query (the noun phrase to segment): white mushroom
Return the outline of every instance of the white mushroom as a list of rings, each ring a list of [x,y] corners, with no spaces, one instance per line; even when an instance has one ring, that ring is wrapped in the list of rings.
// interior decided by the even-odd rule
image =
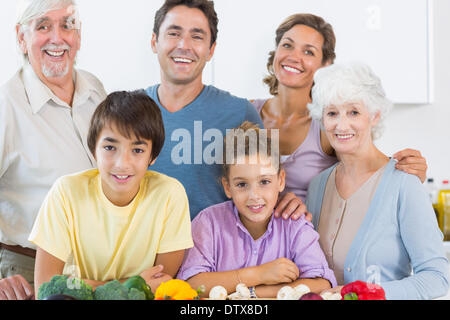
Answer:
[[[295,290],[292,287],[288,286],[284,286],[278,291],[277,296],[277,300],[292,300],[292,295],[295,294]]]
[[[325,300],[341,300],[342,298],[341,294],[338,292],[334,293],[330,292],[325,292],[320,296]]]
[[[251,294],[250,291],[246,285],[242,283],[241,283],[236,286],[236,293],[243,299],[250,299]]]
[[[226,300],[228,294],[226,289],[222,286],[216,286],[212,288],[209,293],[209,299],[214,300]]]
[[[296,294],[296,300],[300,299],[303,295],[310,292],[310,288],[302,283],[294,288],[294,290]]]
[[[306,285],[300,284],[294,288],[287,286],[282,287],[278,292],[277,297],[278,300],[298,300],[305,294],[310,292],[310,288]]]
[[[236,292],[233,293],[228,296],[229,301],[230,300],[242,300],[241,296]]]

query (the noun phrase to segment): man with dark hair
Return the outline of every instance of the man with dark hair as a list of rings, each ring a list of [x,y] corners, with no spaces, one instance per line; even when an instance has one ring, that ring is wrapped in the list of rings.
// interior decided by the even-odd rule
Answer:
[[[173,8],[179,5],[183,5],[189,8],[196,8],[202,11],[206,18],[207,18],[211,34],[211,39],[210,44],[211,48],[216,42],[218,30],[218,18],[215,10],[213,1],[195,0],[173,0],[169,1],[166,1],[160,9],[156,12],[155,17],[153,31],[157,37],[159,36],[160,28],[168,12]]]
[[[212,59],[216,45],[218,20],[213,1],[205,0],[166,0],[155,16],[154,30],[151,43],[153,52],[157,55],[160,64],[161,84],[149,87],[146,91],[151,98],[156,101],[161,110],[166,132],[166,140],[160,155],[152,169],[176,178],[184,185],[189,199],[191,218],[207,207],[227,200],[218,180],[223,162],[222,143],[227,129],[238,127],[243,121],[249,121],[263,126],[260,116],[248,100],[236,97],[213,86],[204,85],[202,81],[202,73],[206,63]],[[277,211],[289,215],[295,212],[298,216],[307,210],[300,200],[291,194],[287,194],[278,205]]]

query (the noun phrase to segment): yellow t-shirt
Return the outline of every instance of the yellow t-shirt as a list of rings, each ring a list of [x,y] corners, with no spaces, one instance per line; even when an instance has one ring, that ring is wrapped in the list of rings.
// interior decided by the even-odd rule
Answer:
[[[66,263],[66,268],[75,262],[76,276],[86,279],[101,281],[108,281],[114,279],[124,279],[138,274],[154,265],[156,255],[193,247],[188,200],[184,187],[176,179],[148,170],[140,185],[139,193],[127,207],[117,207],[108,200],[102,190],[101,179],[97,168],[76,174],[62,177],[55,183],[44,201],[29,237],[29,241]]]

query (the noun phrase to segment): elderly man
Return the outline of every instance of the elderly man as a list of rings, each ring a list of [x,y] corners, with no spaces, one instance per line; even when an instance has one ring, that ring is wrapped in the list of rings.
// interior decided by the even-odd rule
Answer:
[[[0,299],[24,299],[33,297],[33,284],[35,257],[35,249],[27,239],[41,204],[52,185],[58,177],[93,167],[95,163],[86,143],[86,139],[90,118],[98,104],[106,97],[106,93],[100,81],[91,74],[74,68],[75,59],[80,46],[80,24],[75,3],[71,0],[30,0],[17,23],[16,29],[18,45],[24,56],[24,64],[20,69],[0,90],[0,280]]]

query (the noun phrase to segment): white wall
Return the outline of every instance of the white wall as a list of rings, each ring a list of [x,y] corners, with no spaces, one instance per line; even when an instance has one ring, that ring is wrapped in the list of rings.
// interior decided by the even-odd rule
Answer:
[[[16,0],[12,1],[4,1],[0,2],[0,38],[2,50],[0,52],[0,84],[2,84],[13,75],[20,63],[21,62],[18,50],[16,44],[15,30],[16,12]]]
[[[429,167],[428,176],[433,177],[439,181],[443,179],[450,179],[450,39],[448,35],[450,28],[450,0],[433,0],[434,30],[433,66],[434,102],[429,105],[396,105],[392,111],[386,123],[387,128],[383,136],[377,143],[381,150],[390,155],[405,147],[411,147],[420,150],[427,159]]]
[[[150,48],[151,31],[153,24],[154,10],[140,10],[139,8],[151,6],[158,9],[163,0],[130,0],[134,5],[123,7],[123,0],[78,0],[83,22],[82,48],[78,61],[78,66],[95,74],[105,83],[105,88],[109,91],[121,89],[133,89],[146,87],[158,81],[159,75],[157,60]],[[428,160],[429,168],[429,175],[439,180],[446,178],[450,179],[450,127],[448,123],[450,119],[450,41],[447,34],[450,29],[450,0],[431,0],[434,14],[434,43],[433,58],[434,102],[430,105],[396,105],[387,121],[387,129],[384,135],[377,143],[382,150],[389,155],[406,147],[418,148]],[[0,38],[2,42],[2,49],[0,53],[0,83],[4,82],[12,76],[20,64],[19,54],[16,48],[14,26],[17,0],[0,1]],[[219,74],[213,74],[213,65],[209,65],[205,72],[205,82],[208,83]],[[113,61],[110,68],[116,71],[114,76],[109,75],[103,66],[106,61]],[[409,10],[405,9],[399,16],[399,24],[402,23],[402,14],[407,15]],[[116,50],[104,50],[113,43]],[[257,8],[247,14],[258,15]],[[219,29],[219,41],[225,41],[226,37],[222,37]],[[132,22],[122,17],[133,16]],[[273,31],[268,37],[273,41]],[[110,9],[105,11],[107,3]],[[111,10],[119,7],[123,10]],[[411,70],[416,67],[412,63]],[[267,54],[262,52],[262,57]]]
[[[274,49],[275,30],[282,21],[292,14],[302,12],[315,14],[322,17],[332,25],[337,38],[336,47],[336,63],[352,61],[361,61],[367,63],[381,79],[387,94],[391,100],[397,103],[429,103],[429,55],[428,10],[429,0],[315,0],[311,1],[305,0],[298,1],[290,0],[214,0],[219,16],[219,36],[215,56],[216,61],[214,82],[218,86],[243,97],[261,98],[269,95],[267,88],[261,81],[267,73],[266,67],[268,52]]]

